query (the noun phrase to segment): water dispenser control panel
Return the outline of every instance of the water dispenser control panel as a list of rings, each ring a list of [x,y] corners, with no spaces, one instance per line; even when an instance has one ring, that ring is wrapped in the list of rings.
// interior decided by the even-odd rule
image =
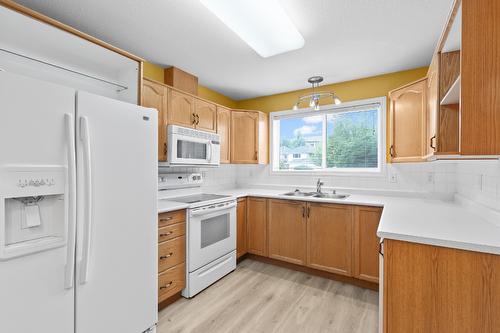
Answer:
[[[7,260],[17,257],[65,245],[68,221],[68,207],[67,168],[63,166],[52,166],[10,165],[0,167],[0,182],[2,186],[0,190],[0,260]]]

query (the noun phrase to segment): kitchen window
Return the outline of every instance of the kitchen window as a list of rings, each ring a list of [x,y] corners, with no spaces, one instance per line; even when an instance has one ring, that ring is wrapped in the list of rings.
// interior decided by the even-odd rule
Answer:
[[[328,105],[321,107],[319,111],[308,109],[293,111],[283,111],[271,113],[271,137],[272,171],[278,173],[321,173],[356,174],[365,173],[369,175],[380,175],[385,165],[385,125],[386,101],[385,97],[349,102],[338,105]]]

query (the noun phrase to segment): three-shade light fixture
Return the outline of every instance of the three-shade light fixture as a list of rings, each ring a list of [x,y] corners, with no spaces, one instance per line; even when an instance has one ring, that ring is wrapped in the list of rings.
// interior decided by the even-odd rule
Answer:
[[[306,95],[300,96],[296,103],[294,104],[293,109],[297,111],[301,104],[307,101],[310,108],[312,108],[316,111],[320,109],[320,100],[325,99],[331,99],[335,105],[341,104],[341,100],[334,92],[322,91],[315,90],[318,89],[320,84],[323,80],[323,76],[313,76],[308,79],[308,81],[312,86],[312,93]]]

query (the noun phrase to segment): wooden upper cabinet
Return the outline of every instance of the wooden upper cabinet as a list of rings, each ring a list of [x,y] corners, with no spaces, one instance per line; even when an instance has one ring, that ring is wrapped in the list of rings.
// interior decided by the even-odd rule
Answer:
[[[195,97],[195,117],[196,117],[195,121],[196,128],[200,130],[212,132],[216,132],[217,128],[217,108],[215,104],[210,103],[203,100],[197,99]]]
[[[306,246],[307,238],[306,203],[304,202],[285,200],[269,200],[268,207],[269,212],[268,225],[268,257],[301,265],[306,265],[306,256],[307,250]]]
[[[251,111],[233,110],[231,113],[231,162],[237,164],[268,164],[268,118],[266,114],[258,111]]]
[[[190,95],[171,89],[169,89],[168,118],[168,123],[186,127],[195,127],[195,106],[194,97]]]
[[[231,110],[218,106],[217,107],[217,132],[220,136],[220,163],[231,163],[230,152],[230,143],[231,139],[230,135],[231,131]]]
[[[166,130],[167,120],[168,98],[167,88],[159,83],[144,79],[143,81],[142,98],[142,106],[150,108],[154,108],[158,110],[158,161],[166,161],[167,155],[167,139]]]
[[[243,255],[247,253],[247,198],[239,198],[237,202],[237,239],[236,243],[237,247],[237,258],[239,258]]]
[[[439,67],[440,59],[439,54],[435,54],[428,71],[427,80],[427,128],[426,137],[428,145],[426,145],[427,151],[426,155],[429,156],[434,155],[438,149],[438,122],[440,102],[439,85]]]
[[[382,208],[359,206],[355,206],[354,211],[354,277],[372,282],[379,282],[379,243],[380,239],[376,235],[382,212]]]
[[[247,248],[249,253],[264,256],[268,255],[267,231],[268,225],[267,203],[267,199],[263,198],[249,197],[247,200]]]
[[[459,103],[452,103],[453,104],[440,105],[438,117],[439,126],[438,131],[438,152],[444,154],[459,154]],[[460,75],[460,51],[452,51],[452,52],[439,53],[440,58],[439,73],[439,99],[442,100]]]
[[[307,209],[308,218],[307,227],[307,266],[314,268],[348,276],[352,276],[352,246],[353,224],[353,207],[348,205],[323,204],[309,203]]]
[[[461,90],[460,126],[461,130],[461,154],[466,155],[500,155],[500,31],[499,27],[500,5],[498,0],[462,0],[462,9]]]
[[[390,92],[390,126],[391,130],[390,137],[390,154],[392,162],[410,162],[423,161],[427,152],[426,127],[427,103],[427,81],[425,78]]]

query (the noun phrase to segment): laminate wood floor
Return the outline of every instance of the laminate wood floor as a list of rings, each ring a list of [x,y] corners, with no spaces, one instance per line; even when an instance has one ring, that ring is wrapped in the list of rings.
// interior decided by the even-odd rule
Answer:
[[[378,293],[374,291],[288,269],[252,260],[246,259],[238,265],[236,270],[190,300],[182,299],[171,305],[159,313],[158,333],[187,332],[219,333],[226,332],[264,332],[309,333],[322,332],[363,333],[378,332]]]

